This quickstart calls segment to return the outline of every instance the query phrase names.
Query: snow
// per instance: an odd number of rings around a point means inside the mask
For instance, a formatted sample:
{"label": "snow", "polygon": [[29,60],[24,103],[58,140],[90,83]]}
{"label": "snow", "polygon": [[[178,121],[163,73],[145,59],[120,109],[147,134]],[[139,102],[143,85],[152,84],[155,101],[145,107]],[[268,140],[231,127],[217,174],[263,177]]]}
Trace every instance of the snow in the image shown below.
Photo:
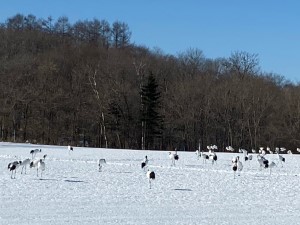
{"label": "snow", "polygon": [[[226,224],[230,225],[239,224],[299,224],[300,218],[300,184],[299,180],[300,172],[300,155],[284,155],[287,162],[274,168],[270,176],[269,170],[259,170],[259,165],[254,155],[252,162],[242,162],[244,166],[243,171],[235,179],[231,166],[231,159],[239,154],[242,159],[242,153],[217,153],[218,161],[213,165],[209,162],[203,163],[202,159],[198,160],[195,152],[178,152],[179,158],[175,166],[171,166],[171,161],[167,151],[120,150],[116,149],[84,148],[74,147],[74,151],[69,151],[67,146],[49,146],[0,142],[0,198],[0,224],[28,224],[32,225],[51,224],[63,225],[68,224],[130,224],[135,225],[150,224],[202,224]],[[45,160],[46,168],[42,178],[37,176],[36,169],[27,169],[27,174],[21,174],[21,167],[17,172],[16,179],[10,179],[11,172],[6,168],[9,162],[31,158],[30,150],[38,148],[42,149],[42,153],[37,153],[36,158],[48,154]],[[149,161],[149,168],[156,173],[156,178],[152,183],[151,190],[145,172],[141,168],[141,163],[147,154]],[[107,159],[102,168],[102,172],[98,172],[97,161],[101,158]],[[266,155],[267,160],[278,162],[276,155]]]}

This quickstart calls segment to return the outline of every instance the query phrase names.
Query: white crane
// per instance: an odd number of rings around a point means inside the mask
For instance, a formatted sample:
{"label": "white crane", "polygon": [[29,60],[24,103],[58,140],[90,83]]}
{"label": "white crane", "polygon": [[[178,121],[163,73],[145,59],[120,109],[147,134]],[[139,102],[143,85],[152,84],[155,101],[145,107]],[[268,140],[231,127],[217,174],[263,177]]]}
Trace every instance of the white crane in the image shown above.
{"label": "white crane", "polygon": [[237,156],[233,158],[232,161],[232,168],[234,172],[234,179],[235,177],[236,171],[237,171],[241,172],[243,168],[243,164],[242,163],[239,159],[239,156]]}
{"label": "white crane", "polygon": [[227,146],[225,149],[228,151],[229,151],[233,152],[234,150],[235,149],[231,146]]}
{"label": "white crane", "polygon": [[237,168],[237,162],[232,161],[232,169],[234,173],[234,179],[236,174]]}
{"label": "white crane", "polygon": [[70,155],[71,151],[73,151],[73,147],[69,145],[68,148],[69,152],[68,152]]}
{"label": "white crane", "polygon": [[259,152],[260,155],[265,156],[266,154],[266,150],[265,152],[264,147],[260,147]]}
{"label": "white crane", "polygon": [[219,148],[215,145],[212,145],[211,148],[213,150],[217,150]]}
{"label": "white crane", "polygon": [[252,160],[252,155],[248,155],[248,151],[244,149],[241,149],[242,154],[243,152],[244,157],[244,161]]}
{"label": "white crane", "polygon": [[106,164],[106,160],[102,158],[103,159],[99,159],[98,162],[99,172],[103,171],[102,170],[103,165]]}
{"label": "white crane", "polygon": [[148,170],[146,174],[147,178],[148,178],[149,184],[150,190],[151,188],[151,183],[154,179],[155,181],[155,172],[153,171]]}
{"label": "white crane", "polygon": [[[216,145],[210,145],[212,146],[207,146],[209,150],[208,154],[208,159],[211,160],[212,160],[212,166],[217,160],[217,156],[215,152],[215,150],[216,150],[218,149]],[[207,156],[205,157],[206,159],[207,157]]]}
{"label": "white crane", "polygon": [[217,154],[214,152],[210,152],[209,157],[210,160],[212,160],[212,164],[213,166],[216,161],[217,163]]}
{"label": "white crane", "polygon": [[273,151],[271,151],[270,147],[266,147],[266,150],[271,154],[273,154]]}
{"label": "white crane", "polygon": [[280,151],[282,152],[286,151],[286,148],[284,147],[280,147]]}
{"label": "white crane", "polygon": [[203,163],[206,163],[206,160],[209,160],[209,155],[202,152],[201,156],[203,159]]}
{"label": "white crane", "polygon": [[37,177],[40,169],[41,172],[41,177],[42,175],[42,174],[45,169],[45,163],[44,161],[47,156],[48,155],[44,155],[43,158],[41,158],[35,159],[30,162],[30,168],[37,168]]}
{"label": "white crane", "polygon": [[259,163],[260,167],[260,171],[262,168],[269,168],[269,162],[265,157],[261,155],[257,155],[257,159]]}
{"label": "white crane", "polygon": [[148,164],[148,160],[149,161],[147,156],[147,154],[141,164],[141,168],[145,171],[146,168]]}
{"label": "white crane", "polygon": [[169,158],[171,159],[172,163],[172,164],[170,165],[175,166],[175,159],[176,161],[179,160],[179,157],[176,150],[174,151],[176,152],[169,152]]}
{"label": "white crane", "polygon": [[285,162],[285,158],[282,156],[278,154],[280,153],[277,153],[278,159],[281,164],[282,168],[283,167],[283,163],[281,162]]}
{"label": "white crane", "polygon": [[30,154],[32,154],[32,160],[36,155],[37,153],[43,151],[40,149],[34,149],[30,151]]}
{"label": "white crane", "polygon": [[22,168],[21,175],[23,172],[24,167],[25,169],[25,175],[26,173],[26,166],[28,165],[29,167],[31,160],[28,158],[26,159],[22,161],[21,160],[20,166],[22,166]]}
{"label": "white crane", "polygon": [[41,173],[41,177],[42,179],[42,175],[45,170],[45,161],[44,163],[43,159],[40,159],[37,165],[37,176],[40,176],[38,174],[40,170]]}
{"label": "white crane", "polygon": [[[20,165],[21,161],[15,161],[8,164],[8,169],[12,172],[11,175],[11,179],[15,179],[16,177],[15,178],[16,174],[16,171],[17,169]],[[13,174],[14,172],[14,176],[13,178]]]}

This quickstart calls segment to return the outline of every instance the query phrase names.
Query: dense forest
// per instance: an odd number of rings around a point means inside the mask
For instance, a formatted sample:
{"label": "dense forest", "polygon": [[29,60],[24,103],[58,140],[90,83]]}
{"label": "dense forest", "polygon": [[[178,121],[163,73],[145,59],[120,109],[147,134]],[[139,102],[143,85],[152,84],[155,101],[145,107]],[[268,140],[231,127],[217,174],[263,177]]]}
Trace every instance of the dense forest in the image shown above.
{"label": "dense forest", "polygon": [[216,144],[221,152],[228,145],[238,148],[257,149],[261,146],[286,147],[294,152],[300,145],[300,85],[292,83],[280,75],[263,72],[259,65],[258,55],[241,51],[232,53],[231,57],[212,59],[206,58],[200,49],[189,49],[175,56],[164,54],[160,49],[150,50],[145,46],[141,46],[131,43],[131,31],[126,23],[118,21],[111,24],[105,20],[96,19],[80,21],[70,24],[68,17],[61,17],[56,20],[50,17],[44,19],[33,16],[17,14],[0,24],[0,141],[26,142],[46,144],[117,148],[170,150],[176,148],[187,151],[197,149],[200,142],[202,146]]}

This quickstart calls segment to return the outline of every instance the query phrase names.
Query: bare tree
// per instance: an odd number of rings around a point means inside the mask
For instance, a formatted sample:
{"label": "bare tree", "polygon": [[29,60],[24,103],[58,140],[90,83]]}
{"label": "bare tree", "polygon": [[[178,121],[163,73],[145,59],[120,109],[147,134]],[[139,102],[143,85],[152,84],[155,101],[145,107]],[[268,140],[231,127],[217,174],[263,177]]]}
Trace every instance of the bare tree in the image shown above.
{"label": "bare tree", "polygon": [[101,99],[100,96],[98,89],[100,88],[98,86],[96,77],[98,72],[97,68],[95,69],[90,68],[89,77],[89,82],[92,89],[94,93],[94,95],[97,101],[98,106],[100,111],[100,116],[99,116],[101,123],[100,121],[101,131],[101,136],[103,135],[105,143],[105,146],[107,149],[108,145],[108,144],[106,132],[106,125],[104,113],[102,97]]}
{"label": "bare tree", "polygon": [[71,28],[71,23],[70,25],[68,17],[64,16],[60,17],[59,17],[57,21],[54,25],[54,30],[59,34],[64,37],[65,36],[69,33]]}
{"label": "bare tree", "polygon": [[131,36],[131,31],[130,33],[129,27],[126,23],[122,23],[122,22],[117,21],[113,23],[111,31],[112,35],[112,39],[113,45],[115,48],[120,48],[125,47],[129,44]]}

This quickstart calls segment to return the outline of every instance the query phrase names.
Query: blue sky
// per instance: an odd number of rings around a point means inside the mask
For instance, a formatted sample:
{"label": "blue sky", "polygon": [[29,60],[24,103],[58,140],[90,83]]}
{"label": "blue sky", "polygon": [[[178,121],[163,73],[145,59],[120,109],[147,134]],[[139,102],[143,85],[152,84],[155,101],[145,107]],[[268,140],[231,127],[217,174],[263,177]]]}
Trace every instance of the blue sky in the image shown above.
{"label": "blue sky", "polygon": [[229,57],[234,51],[245,51],[259,56],[261,71],[277,73],[294,82],[300,82],[300,1],[296,0],[187,0],[153,0],[149,1],[141,0],[35,0],[10,0],[1,2],[0,13],[0,21],[4,23],[7,18],[19,13],[26,15],[32,14],[39,18],[46,18],[51,15],[55,20],[61,16],[67,16],[72,23],[80,20],[103,19],[111,23],[118,21],[127,23],[132,33],[131,42],[148,47],[161,49],[164,53],[176,55],[190,48],[201,49],[207,58]]}

